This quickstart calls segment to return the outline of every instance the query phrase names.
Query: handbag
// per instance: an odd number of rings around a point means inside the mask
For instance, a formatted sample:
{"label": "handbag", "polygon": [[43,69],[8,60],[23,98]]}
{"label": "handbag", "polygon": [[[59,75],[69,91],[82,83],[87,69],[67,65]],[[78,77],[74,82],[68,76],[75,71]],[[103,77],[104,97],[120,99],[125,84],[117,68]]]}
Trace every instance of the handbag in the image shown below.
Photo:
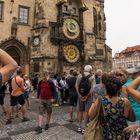
{"label": "handbag", "polygon": [[86,129],[85,127],[85,132],[83,136],[83,140],[103,140],[103,131],[102,122],[102,118],[104,114],[104,111],[102,103],[101,98],[97,98],[99,99],[99,103],[98,105],[99,107],[98,112],[94,119],[88,123]]}

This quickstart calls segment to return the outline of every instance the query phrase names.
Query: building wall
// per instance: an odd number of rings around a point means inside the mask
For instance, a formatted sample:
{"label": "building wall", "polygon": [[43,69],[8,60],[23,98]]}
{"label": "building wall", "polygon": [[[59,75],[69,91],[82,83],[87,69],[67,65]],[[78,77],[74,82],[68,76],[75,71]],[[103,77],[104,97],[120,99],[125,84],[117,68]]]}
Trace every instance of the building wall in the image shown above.
{"label": "building wall", "polygon": [[122,68],[126,69],[131,68],[137,65],[138,62],[139,64],[140,60],[140,51],[134,51],[136,52],[131,52],[128,54],[119,53],[117,54],[116,55],[113,59],[113,70],[116,70]]}
{"label": "building wall", "polygon": [[[105,37],[106,28],[105,27],[104,2],[102,1],[85,0],[84,2],[80,0],[75,1],[71,0],[73,5],[74,5],[80,9],[82,6],[87,8],[88,9],[83,12],[83,16],[77,15],[78,17],[71,15],[72,16],[65,15],[65,17],[63,11],[60,15],[61,10],[59,9],[63,6],[58,6],[58,2],[57,0],[45,1],[41,0],[37,0],[36,2],[36,6],[34,27],[32,31],[32,37],[34,38],[38,36],[39,36],[40,40],[40,41],[39,45],[35,47],[33,43],[31,47],[32,52],[32,56],[31,54],[33,64],[39,63],[40,67],[40,71],[44,71],[47,69],[52,72],[54,73],[59,72],[59,69],[63,69],[61,72],[68,71],[72,68],[75,69],[81,69],[81,67],[85,64],[89,64],[89,63],[96,69],[100,68],[105,69],[105,64],[108,64],[108,55],[112,56],[112,51],[108,50],[106,50]],[[65,38],[62,34],[63,19],[70,17],[71,17],[80,21],[79,24],[82,28],[83,27],[81,35],[81,42],[76,40],[78,43],[76,44],[75,40],[69,39],[68,38],[64,39]],[[64,57],[63,47],[70,44],[74,44],[77,48],[78,47],[80,53],[80,57],[78,61],[74,63],[67,62]],[[55,43],[55,36],[53,42],[51,39],[51,32],[53,27],[49,24],[55,24],[59,26],[59,37],[63,36],[60,40],[57,37]],[[96,9],[97,17],[97,27],[98,33],[94,33],[93,28],[94,30],[94,23],[93,8]],[[65,5],[70,2],[70,0],[66,0],[66,3],[65,3],[61,5]],[[60,68],[59,67],[60,65],[64,65]],[[33,72],[35,68],[32,67]],[[99,23],[100,25],[100,30],[99,27]],[[83,18],[83,20],[79,19]],[[108,67],[110,68],[110,64]],[[62,50],[59,49],[61,48]]]}
{"label": "building wall", "polygon": [[[30,48],[29,43],[29,38],[31,38],[31,31],[30,31],[32,27],[33,23],[34,15],[34,0],[23,0],[25,1],[14,0],[14,2],[11,2],[11,0],[3,0],[4,5],[3,10],[3,18],[0,22],[0,27],[1,31],[0,38],[0,47],[6,51],[10,50],[10,49],[12,50],[16,49],[19,56],[19,59],[27,59],[27,61],[22,60],[24,61],[20,62],[21,67],[23,67],[23,71],[28,74],[29,74],[29,67],[30,63],[29,62],[30,56],[29,52]],[[19,19],[19,6],[22,6],[29,7],[29,24],[27,25],[20,24],[18,21]],[[16,35],[14,36],[11,34],[11,30],[13,21],[13,17],[16,17],[17,19],[16,25],[17,27]],[[23,55],[23,57],[29,57],[27,58],[21,58],[22,55],[20,54],[28,52],[27,53],[26,55]],[[14,52],[10,51],[11,54]],[[23,48],[21,49],[20,47],[22,46]]]}
{"label": "building wall", "polygon": [[[109,59],[113,52],[107,49],[106,50],[105,37],[106,27],[105,23],[104,6],[104,1],[102,0],[99,1],[95,0],[76,0],[64,0],[67,3],[60,4],[63,0],[59,0],[60,2],[59,4],[58,0],[25,0],[23,1],[15,0],[12,4],[10,0],[3,1],[4,3],[4,9],[3,20],[0,21],[0,27],[1,31],[0,38],[0,47],[9,53],[16,59],[23,69],[26,74],[31,74],[40,73],[47,70],[51,73],[54,73],[68,71],[72,68],[77,70],[82,68],[86,64],[90,64],[96,69],[100,68],[105,69],[105,65],[108,65],[110,60]],[[75,39],[70,39],[65,36],[63,32],[63,23],[66,18],[72,18],[78,23],[80,32],[79,36]],[[11,30],[13,23],[13,17],[20,18],[18,17],[19,11],[19,5],[29,7],[29,24],[27,25],[20,24],[18,21],[16,24],[17,28],[16,35],[11,35]],[[74,62],[69,62],[66,58],[64,50],[68,45],[72,45],[77,48],[73,55],[79,58]],[[72,1],[72,6],[75,6],[78,10],[75,15],[71,14],[64,14],[64,6],[70,5],[71,1]],[[52,35],[53,27],[57,27],[55,33],[54,38]],[[55,34],[58,33],[58,36]],[[110,64],[108,67],[110,68]]]}

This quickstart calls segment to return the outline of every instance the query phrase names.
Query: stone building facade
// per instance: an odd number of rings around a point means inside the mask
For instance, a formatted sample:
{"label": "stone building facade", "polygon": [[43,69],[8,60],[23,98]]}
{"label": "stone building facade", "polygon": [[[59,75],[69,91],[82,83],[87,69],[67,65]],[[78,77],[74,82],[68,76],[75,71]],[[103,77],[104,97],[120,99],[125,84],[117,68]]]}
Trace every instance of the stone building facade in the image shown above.
{"label": "stone building facade", "polygon": [[80,69],[86,64],[90,64],[97,69],[99,68],[107,70],[111,69],[111,64],[112,50],[105,44],[106,36],[105,37],[106,29],[106,21],[104,11],[104,0],[29,0],[20,1],[18,0],[10,0],[8,1],[0,0],[0,28],[2,29],[2,33],[0,35],[0,47],[9,53],[23,68],[26,74],[31,73],[31,74],[40,73],[47,70],[51,73],[61,73],[69,71],[71,68],[76,69]]}
{"label": "stone building facade", "polygon": [[113,59],[112,66],[113,64],[113,70],[116,70],[120,68],[125,68],[123,69],[131,68],[137,65],[138,62],[139,64],[140,60],[140,45],[135,46],[129,47],[128,47],[119,53],[116,53]]}
{"label": "stone building facade", "polygon": [[31,30],[33,22],[34,12],[34,0],[10,0],[0,0],[0,48],[4,50],[10,54],[17,62],[22,68],[25,73],[29,74],[30,68],[29,70],[30,62],[30,46]]}
{"label": "stone building facade", "polygon": [[46,69],[53,73],[68,71],[72,68],[77,69],[81,68],[85,64],[91,64],[95,69],[100,68],[104,69],[107,64],[109,69],[111,67],[111,63],[112,51],[105,43],[106,35],[105,37],[106,27],[106,21],[104,11],[104,0],[45,0],[36,0],[35,7],[35,16],[34,25],[32,31],[32,62],[34,66],[32,71],[38,72]]}

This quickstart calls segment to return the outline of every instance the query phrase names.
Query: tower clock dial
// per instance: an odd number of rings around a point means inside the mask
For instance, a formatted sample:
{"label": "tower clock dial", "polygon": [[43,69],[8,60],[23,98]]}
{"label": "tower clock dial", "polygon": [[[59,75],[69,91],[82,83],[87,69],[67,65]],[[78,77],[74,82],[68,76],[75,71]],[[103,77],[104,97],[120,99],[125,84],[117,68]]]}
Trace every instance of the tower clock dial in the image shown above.
{"label": "tower clock dial", "polygon": [[33,38],[33,46],[38,46],[40,44],[40,40],[39,36],[37,36]]}
{"label": "tower clock dial", "polygon": [[74,19],[72,18],[68,18],[64,20],[63,27],[63,32],[66,37],[71,39],[75,39],[79,36],[80,32],[80,28],[78,22]]}
{"label": "tower clock dial", "polygon": [[65,58],[68,62],[73,63],[77,62],[80,56],[80,53],[78,48],[74,45],[67,45],[69,46],[65,46],[63,49],[64,55]]}

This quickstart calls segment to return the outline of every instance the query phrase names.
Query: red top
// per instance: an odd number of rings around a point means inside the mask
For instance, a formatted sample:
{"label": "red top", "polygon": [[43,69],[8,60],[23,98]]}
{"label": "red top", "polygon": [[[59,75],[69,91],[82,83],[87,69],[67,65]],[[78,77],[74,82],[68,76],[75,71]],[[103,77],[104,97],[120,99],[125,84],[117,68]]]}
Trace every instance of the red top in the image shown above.
{"label": "red top", "polygon": [[40,94],[39,98],[44,100],[47,99],[47,100],[52,99],[53,95],[51,88],[48,81],[46,80],[47,81],[42,81],[40,85]]}

